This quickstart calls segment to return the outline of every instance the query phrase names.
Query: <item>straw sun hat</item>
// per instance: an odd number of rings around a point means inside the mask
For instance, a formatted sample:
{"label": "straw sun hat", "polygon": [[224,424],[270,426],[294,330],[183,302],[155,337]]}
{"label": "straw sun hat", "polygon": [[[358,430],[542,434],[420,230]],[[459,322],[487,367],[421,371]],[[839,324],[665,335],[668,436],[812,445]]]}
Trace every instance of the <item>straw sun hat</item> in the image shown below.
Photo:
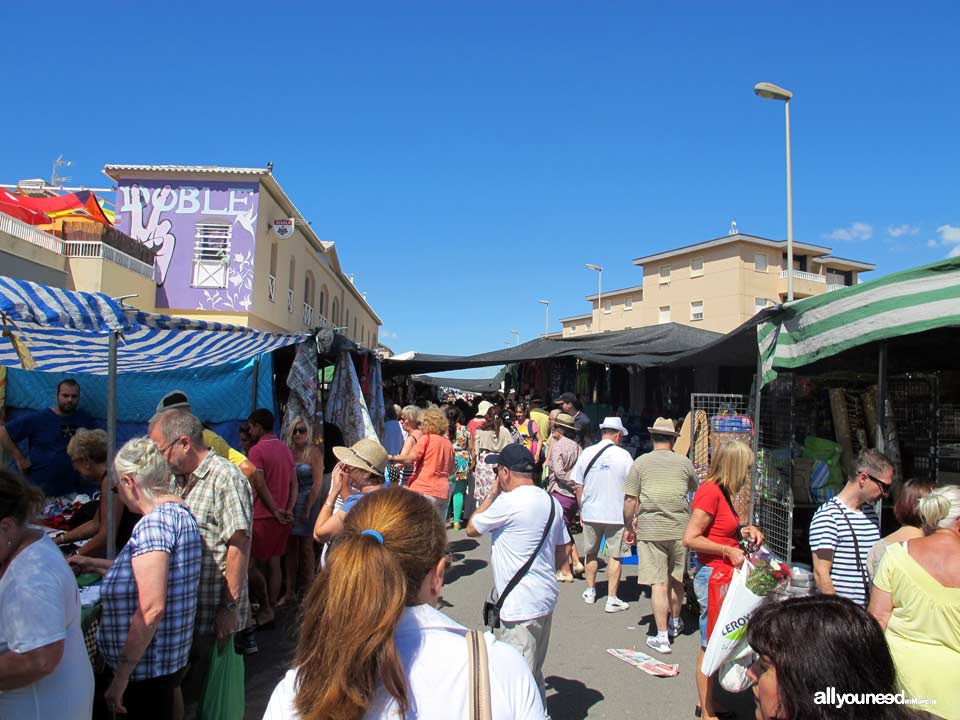
{"label": "straw sun hat", "polygon": [[333,452],[337,459],[346,464],[383,477],[387,459],[387,452],[379,442],[371,439],[364,438],[355,443],[352,447],[337,446],[333,448]]}

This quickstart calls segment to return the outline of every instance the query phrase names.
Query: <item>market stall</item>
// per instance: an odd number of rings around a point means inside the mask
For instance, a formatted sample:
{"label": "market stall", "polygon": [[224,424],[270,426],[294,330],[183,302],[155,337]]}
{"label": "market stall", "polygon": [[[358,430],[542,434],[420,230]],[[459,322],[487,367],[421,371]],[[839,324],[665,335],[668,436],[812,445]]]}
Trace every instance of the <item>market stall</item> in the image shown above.
{"label": "market stall", "polygon": [[[764,528],[773,547],[786,558],[809,559],[807,529],[814,509],[841,489],[859,450],[872,446],[886,453],[894,463],[896,479],[926,478],[938,484],[960,480],[960,360],[955,353],[957,330],[960,325],[960,260],[952,259],[897,273],[877,280],[785,305],[757,324],[760,381],[755,402],[758,458],[751,517]],[[889,523],[889,507],[884,507],[882,522]]]}

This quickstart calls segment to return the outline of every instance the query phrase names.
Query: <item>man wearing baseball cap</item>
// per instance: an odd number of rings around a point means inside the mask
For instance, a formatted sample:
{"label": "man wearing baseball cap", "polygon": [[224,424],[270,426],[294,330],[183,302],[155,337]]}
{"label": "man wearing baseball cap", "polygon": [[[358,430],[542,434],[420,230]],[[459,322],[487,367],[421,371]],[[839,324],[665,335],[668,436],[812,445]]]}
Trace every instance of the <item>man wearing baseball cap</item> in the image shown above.
{"label": "man wearing baseball cap", "polygon": [[487,454],[486,463],[496,466],[496,479],[489,493],[467,523],[467,535],[471,537],[492,533],[491,561],[497,597],[502,599],[506,587],[532,555],[533,563],[505,598],[500,609],[500,627],[493,630],[496,638],[511,645],[522,654],[537,681],[542,699],[546,697],[542,669],[548,647],[552,617],[558,595],[556,574],[558,559],[565,556],[565,546],[571,541],[563,521],[563,513],[559,503],[534,483],[532,475],[535,465],[533,455],[522,444],[510,444],[498,453]]}
{"label": "man wearing baseball cap", "polygon": [[581,447],[585,447],[591,441],[591,422],[589,418],[583,411],[583,406],[574,393],[570,392],[563,392],[553,403],[560,405],[561,411],[572,416],[576,427],[577,439]]}
{"label": "man wearing baseball cap", "polygon": [[682,539],[691,514],[688,493],[696,491],[699,481],[688,457],[672,452],[673,443],[679,435],[672,420],[660,417],[649,430],[654,450],[636,459],[629,472],[624,487],[624,521],[628,531],[635,530],[638,553],[638,584],[652,585],[651,599],[658,635],[647,638],[647,645],[661,653],[671,653],[670,639],[683,631],[680,615],[683,597],[683,579],[686,567],[686,552]]}

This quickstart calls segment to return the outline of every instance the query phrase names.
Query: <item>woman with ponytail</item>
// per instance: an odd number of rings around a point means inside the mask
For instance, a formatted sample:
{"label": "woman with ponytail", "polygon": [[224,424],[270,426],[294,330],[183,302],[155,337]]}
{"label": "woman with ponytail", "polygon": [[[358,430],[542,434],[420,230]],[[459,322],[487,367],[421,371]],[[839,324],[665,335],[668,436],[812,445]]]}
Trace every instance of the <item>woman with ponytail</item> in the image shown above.
{"label": "woman with ponytail", "polygon": [[937,488],[919,500],[918,508],[927,536],[889,546],[876,573],[869,609],[885,631],[886,640],[897,667],[900,682],[908,696],[936,699],[936,705],[923,705],[923,710],[945,718],[960,718],[960,686],[957,682],[957,669],[960,665],[960,485],[945,485]]}
{"label": "woman with ponytail", "polygon": [[[364,496],[345,518],[344,529],[328,553],[327,562],[307,596],[295,664],[274,691],[263,720],[324,720],[469,718],[469,669],[467,630],[435,609],[442,587],[447,536],[444,525],[428,498],[401,488],[393,487]],[[495,720],[543,719],[544,711],[535,682],[520,654],[486,634],[492,715]]]}

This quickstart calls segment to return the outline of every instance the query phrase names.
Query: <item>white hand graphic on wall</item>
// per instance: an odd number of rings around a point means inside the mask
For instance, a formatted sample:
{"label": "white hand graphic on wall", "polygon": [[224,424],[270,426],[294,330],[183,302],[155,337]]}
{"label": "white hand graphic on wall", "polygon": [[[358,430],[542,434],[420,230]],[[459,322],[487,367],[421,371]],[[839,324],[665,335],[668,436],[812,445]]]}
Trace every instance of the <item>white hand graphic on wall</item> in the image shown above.
{"label": "white hand graphic on wall", "polygon": [[170,186],[165,186],[154,200],[147,219],[144,223],[143,215],[144,205],[148,203],[150,198],[150,192],[135,185],[130,188],[131,200],[131,236],[148,247],[158,251],[156,261],[160,276],[158,281],[161,285],[165,282],[176,244],[176,237],[172,233],[172,222],[168,219],[161,220],[162,208],[166,206],[167,197],[172,193]]}

